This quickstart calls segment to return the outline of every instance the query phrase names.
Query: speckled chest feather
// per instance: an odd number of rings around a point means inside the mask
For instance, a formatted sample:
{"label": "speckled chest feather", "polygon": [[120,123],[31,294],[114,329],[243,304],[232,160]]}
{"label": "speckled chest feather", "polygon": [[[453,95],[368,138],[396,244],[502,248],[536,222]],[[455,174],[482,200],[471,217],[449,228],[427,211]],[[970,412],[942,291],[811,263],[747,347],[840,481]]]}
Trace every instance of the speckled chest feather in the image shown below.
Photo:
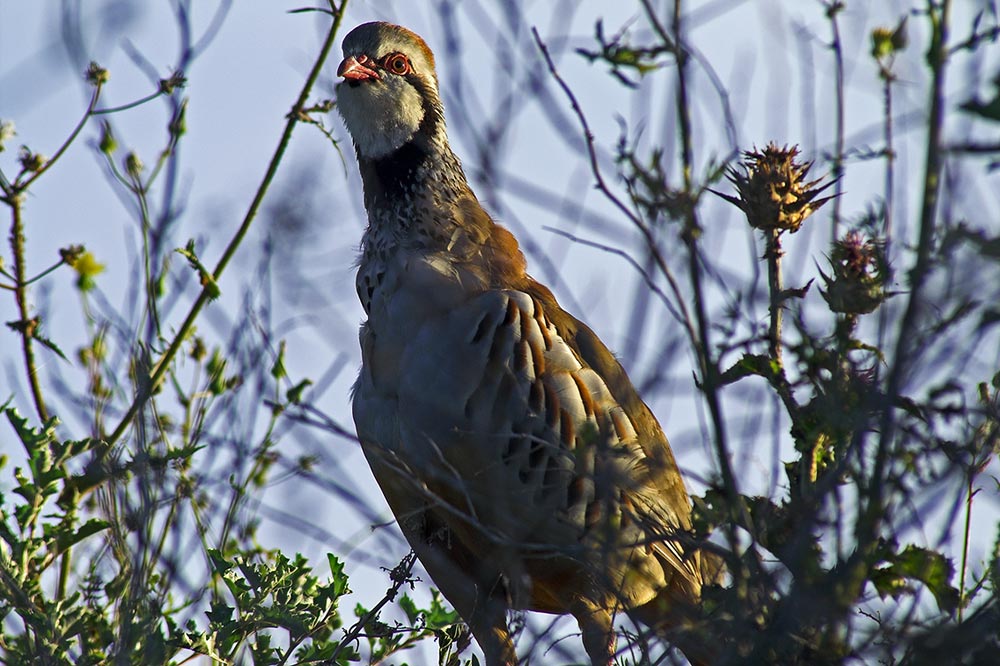
{"label": "speckled chest feather", "polygon": [[473,247],[481,247],[484,237],[476,225],[469,226],[464,212],[466,200],[473,198],[458,160],[447,146],[432,140],[425,149],[413,141],[385,158],[360,161],[365,185],[365,199],[370,221],[361,241],[361,253],[356,284],[359,297],[366,312],[370,313],[372,300],[378,290],[384,286],[384,278],[393,265],[403,261],[408,253],[449,253],[457,261],[462,261]]}

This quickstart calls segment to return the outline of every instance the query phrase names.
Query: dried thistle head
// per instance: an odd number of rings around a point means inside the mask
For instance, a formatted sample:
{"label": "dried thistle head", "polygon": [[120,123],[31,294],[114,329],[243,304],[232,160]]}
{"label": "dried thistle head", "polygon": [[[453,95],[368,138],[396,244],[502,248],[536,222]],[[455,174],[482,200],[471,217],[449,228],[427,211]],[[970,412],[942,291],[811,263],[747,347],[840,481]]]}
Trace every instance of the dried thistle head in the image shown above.
{"label": "dried thistle head", "polygon": [[826,287],[821,293],[832,311],[851,315],[866,314],[876,309],[887,297],[885,286],[888,279],[888,265],[882,244],[865,237],[858,231],[852,230],[834,244],[829,260],[833,273],[829,276],[820,271]]}
{"label": "dried thistle head", "polygon": [[739,167],[731,167],[726,176],[737,188],[738,198],[715,192],[740,208],[746,215],[752,227],[765,231],[797,231],[805,219],[833,197],[816,198],[835,181],[816,187],[824,178],[808,181],[807,175],[814,162],[801,162],[796,159],[799,154],[798,146],[780,147],[770,142],[762,152],[756,149],[744,152],[744,158]]}

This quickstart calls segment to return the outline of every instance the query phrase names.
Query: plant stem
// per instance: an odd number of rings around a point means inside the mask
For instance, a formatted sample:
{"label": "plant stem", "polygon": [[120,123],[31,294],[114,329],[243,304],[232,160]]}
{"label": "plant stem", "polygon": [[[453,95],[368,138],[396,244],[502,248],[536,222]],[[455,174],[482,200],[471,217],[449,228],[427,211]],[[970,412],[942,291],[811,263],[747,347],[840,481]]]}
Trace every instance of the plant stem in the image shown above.
{"label": "plant stem", "polygon": [[[11,208],[11,231],[10,240],[14,263],[13,284],[11,288],[14,292],[19,314],[18,331],[21,336],[25,370],[37,414],[42,422],[48,421],[49,415],[39,381],[32,341],[38,325],[38,321],[31,321],[28,302],[28,286],[65,262],[61,261],[32,279],[27,279],[25,248],[24,221],[22,215],[22,206],[26,192],[37,179],[57,162],[75,140],[92,114],[101,93],[102,84],[96,83],[86,110],[66,139],[57,149],[53,156],[32,173],[24,170],[11,183],[5,178],[0,178],[0,184],[3,195],[1,200]],[[68,565],[68,550],[63,561],[64,570]]]}
{"label": "plant stem", "polygon": [[[4,184],[4,200],[10,205],[12,213],[11,243],[14,260],[14,289],[20,320],[20,330],[26,374],[39,419],[44,423],[50,418],[41,389],[32,342],[39,322],[29,319],[28,286],[64,263],[64,260],[30,280],[26,276],[26,267],[24,225],[22,215],[22,205],[24,194],[37,179],[57,162],[75,140],[92,114],[101,94],[102,84],[96,83],[86,110],[69,135],[49,160],[22,181],[19,175],[13,184]],[[68,548],[62,553],[56,595],[57,600],[64,599],[71,570],[72,550]]]}
{"label": "plant stem", "polygon": [[[709,408],[715,434],[714,440],[723,484],[736,514],[746,514],[735,509],[743,504],[738,499],[738,488],[729,458],[727,438],[718,393],[720,372],[710,354],[709,324],[705,308],[697,241],[700,228],[696,208],[692,205],[687,212],[682,238],[687,246],[689,256],[688,269],[693,293],[696,331],[692,338],[698,360],[703,392]],[[666,46],[671,47],[677,63],[677,94],[675,98],[681,142],[681,159],[685,193],[693,192],[693,175],[694,164],[690,112],[687,84],[687,63],[689,56],[681,40],[682,28],[682,13],[680,0],[675,1],[672,21],[673,39],[657,17],[656,13],[649,0],[642,0],[643,7],[656,33]]]}
{"label": "plant stem", "polygon": [[[883,235],[884,251],[887,261],[891,261],[892,251],[892,225],[894,205],[895,163],[896,156],[894,144],[893,121],[892,86],[895,79],[893,74],[888,68],[884,68],[882,74],[884,81],[883,91],[884,107],[884,134],[886,166],[883,217]],[[877,346],[884,349],[888,323],[888,309],[880,308],[878,317],[877,340]]]}
{"label": "plant stem", "polygon": [[15,192],[10,201],[12,215],[10,239],[13,257],[15,282],[14,291],[20,320],[19,324],[26,375],[39,419],[43,422],[48,421],[48,413],[38,377],[38,371],[35,361],[32,340],[37,322],[31,322],[27,297],[27,289],[24,227],[21,206],[24,196],[19,192]]}
{"label": "plant stem", "polygon": [[767,232],[766,241],[766,255],[768,270],[768,279],[770,302],[769,306],[770,316],[769,339],[769,352],[771,358],[781,369],[782,365],[782,349],[781,345],[783,309],[782,301],[783,285],[783,277],[781,264],[782,250],[780,236],[781,230],[773,229]]}
{"label": "plant stem", "polygon": [[[288,115],[284,130],[261,183],[239,228],[228,244],[218,262],[212,276],[216,283],[246,236],[278,169],[315,82],[318,78],[338,32],[348,2],[344,0],[333,14],[333,20],[318,57],[301,90],[299,96]],[[142,378],[133,401],[115,429],[107,439],[107,444],[111,445],[121,438],[140,409],[152,394],[154,388],[159,384],[194,324],[202,309],[211,300],[209,284],[200,293],[169,345],[147,376]]]}
{"label": "plant stem", "polygon": [[[719,381],[719,372],[711,353],[709,334],[710,325],[705,306],[704,292],[697,241],[700,228],[696,207],[692,206],[688,210],[686,226],[682,234],[688,249],[688,266],[694,301],[694,309],[698,335],[697,354],[699,361],[704,393],[709,409],[715,433],[714,438],[720,471],[725,491],[730,502],[734,517],[737,521],[748,520],[739,497],[739,488],[731,465],[724,420],[718,393]],[[687,87],[687,68],[688,54],[682,42],[682,21],[681,0],[675,0],[672,25],[677,66],[677,89],[676,102],[681,139],[681,158],[685,192],[691,193],[693,189],[693,174],[694,165],[689,97]],[[656,17],[646,0],[644,5],[650,17]],[[660,31],[662,37],[667,38],[667,31]]]}
{"label": "plant stem", "polygon": [[[329,663],[336,663],[336,659],[344,647],[352,644],[361,634],[367,626],[370,620],[377,617],[379,613],[386,604],[395,599],[402,586],[409,581],[410,574],[417,559],[415,552],[411,550],[393,570],[391,574],[393,584],[380,601],[357,621],[352,627],[345,632],[336,649],[329,659]],[[292,651],[288,653],[281,663],[285,662]]]}
{"label": "plant stem", "polygon": [[837,17],[839,12],[843,10],[843,6],[840,2],[836,1],[827,6],[827,15],[831,23],[832,37],[831,49],[834,53],[836,86],[835,91],[835,146],[831,171],[834,182],[834,189],[831,231],[831,242],[836,242],[839,234],[840,208],[842,199],[845,145],[845,119],[844,70],[843,47]]}
{"label": "plant stem", "polygon": [[971,528],[971,517],[974,495],[974,467],[969,474],[967,482],[967,493],[962,552],[959,580],[959,602],[957,610],[957,622],[961,624],[966,603],[965,591],[966,583],[966,576]]}
{"label": "plant stem", "polygon": [[156,99],[164,94],[163,90],[158,90],[150,94],[137,100],[124,104],[118,106],[95,109],[91,115],[109,115],[132,109],[147,103]]}
{"label": "plant stem", "polygon": [[94,87],[89,104],[83,115],[68,137],[48,160],[38,169],[21,181],[20,176],[15,181],[13,188],[15,192],[25,192],[29,187],[58,161],[75,140],[92,115],[101,94],[102,84],[98,83]]}
{"label": "plant stem", "polygon": [[[710,322],[706,309],[699,243],[701,228],[696,205],[687,206],[681,237],[688,251],[688,271],[694,303],[694,310],[698,339],[695,350],[699,365],[702,392],[710,413],[714,436],[713,441],[724,494],[731,519],[723,527],[729,545],[735,551],[739,542],[736,526],[740,525],[749,530],[752,524],[747,506],[743,500],[731,461],[725,422],[719,391],[721,385],[718,364],[711,351]],[[673,44],[673,52],[677,65],[677,90],[675,100],[681,139],[681,163],[685,193],[695,202],[694,163],[690,100],[688,92],[687,68],[689,53],[684,44],[682,0],[675,0],[671,24],[673,40],[658,20],[649,0],[641,0],[644,8],[655,30],[665,44]],[[760,564],[749,557],[741,562],[741,566],[728,568],[735,587],[742,594],[746,593],[751,575],[748,565],[753,564],[757,572]]]}
{"label": "plant stem", "polygon": [[884,133],[886,163],[885,182],[884,226],[883,230],[885,245],[885,253],[889,255],[892,231],[892,223],[894,203],[895,161],[896,157],[894,143],[892,84],[895,79],[891,72],[886,72],[883,91],[885,120]]}
{"label": "plant stem", "polygon": [[928,0],[927,16],[932,28],[931,40],[927,60],[932,70],[925,166],[919,233],[915,260],[908,274],[909,292],[905,309],[897,333],[893,359],[887,382],[886,394],[879,425],[879,437],[870,484],[870,493],[862,516],[858,522],[858,549],[854,561],[859,564],[876,542],[878,531],[885,517],[883,496],[890,453],[896,428],[895,405],[904,377],[908,376],[912,357],[919,348],[915,342],[918,320],[924,308],[923,289],[932,267],[931,254],[940,188],[940,177],[943,161],[942,136],[945,107],[944,96],[947,59],[947,42],[951,0],[944,0],[939,5],[932,0]]}
{"label": "plant stem", "polygon": [[65,598],[69,579],[72,572],[71,566],[72,560],[72,548],[67,548],[60,557],[60,566],[57,591],[56,592],[56,599],[61,601]]}

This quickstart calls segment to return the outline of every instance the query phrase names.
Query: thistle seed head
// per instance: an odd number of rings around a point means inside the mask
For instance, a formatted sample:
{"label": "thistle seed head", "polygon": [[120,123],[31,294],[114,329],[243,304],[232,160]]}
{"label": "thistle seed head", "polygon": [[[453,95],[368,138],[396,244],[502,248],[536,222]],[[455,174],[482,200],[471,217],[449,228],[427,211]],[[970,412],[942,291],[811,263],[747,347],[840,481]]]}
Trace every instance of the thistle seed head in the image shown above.
{"label": "thistle seed head", "polygon": [[821,293],[832,311],[852,315],[866,314],[875,310],[888,297],[884,287],[888,279],[888,266],[883,246],[875,240],[865,238],[860,232],[852,230],[834,244],[829,260],[832,272],[829,276],[820,271],[826,287]]}
{"label": "thistle seed head", "polygon": [[726,176],[736,186],[738,197],[720,195],[744,211],[751,226],[762,231],[795,232],[800,228],[804,220],[833,197],[816,198],[835,181],[817,187],[823,178],[810,181],[806,178],[813,162],[801,162],[797,160],[799,153],[798,146],[780,147],[770,142],[762,151],[756,149],[744,152],[744,158],[738,167],[731,167]]}

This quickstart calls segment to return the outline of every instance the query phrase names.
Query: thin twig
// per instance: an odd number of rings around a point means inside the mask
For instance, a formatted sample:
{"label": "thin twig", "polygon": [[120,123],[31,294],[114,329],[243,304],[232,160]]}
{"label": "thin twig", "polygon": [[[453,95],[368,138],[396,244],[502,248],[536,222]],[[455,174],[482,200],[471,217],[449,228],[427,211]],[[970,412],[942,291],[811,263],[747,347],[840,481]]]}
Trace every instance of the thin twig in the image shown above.
{"label": "thin twig", "polygon": [[[212,277],[216,283],[241,244],[258,212],[265,196],[276,174],[291,138],[294,129],[300,121],[300,114],[323,67],[337,35],[347,4],[346,0],[339,6],[318,56],[287,119],[285,128],[259,187],[240,226],[225,249],[213,272]],[[117,426],[108,438],[107,444],[111,445],[121,438],[140,408],[150,397],[154,388],[159,384],[173,359],[178,352],[204,306],[212,299],[210,285],[205,285],[168,347],[157,361],[149,375],[141,382],[133,401]]]}
{"label": "thin twig", "polygon": [[845,96],[843,47],[837,17],[844,6],[842,0],[834,0],[829,3],[824,3],[827,9],[827,16],[830,20],[832,33],[832,40],[830,47],[834,54],[835,73],[835,146],[832,161],[831,173],[834,180],[834,191],[831,230],[831,243],[836,242],[839,234],[840,211],[843,187],[843,178],[845,155]]}
{"label": "thin twig", "polygon": [[[697,240],[700,224],[695,205],[687,209],[686,227],[681,234],[688,251],[688,266],[694,301],[694,308],[697,325],[697,337],[694,346],[699,362],[702,388],[712,421],[715,435],[713,439],[724,489],[735,519],[749,526],[749,514],[739,496],[739,488],[731,464],[724,418],[718,392],[720,385],[720,373],[716,362],[710,355],[710,325],[705,302],[700,257]],[[692,193],[694,164],[689,99],[687,85],[687,53],[682,39],[682,0],[675,0],[671,36],[659,20],[649,0],[641,0],[647,16],[655,31],[665,44],[673,44],[677,68],[677,93],[675,97],[681,141],[681,158],[685,192]],[[734,548],[737,542],[735,531],[730,524],[728,537]]]}
{"label": "thin twig", "polygon": [[585,239],[566,231],[543,225],[543,230],[557,234],[576,243],[598,249],[622,258],[639,273],[647,287],[657,296],[671,314],[679,323],[683,324],[682,315],[676,308],[667,295],[655,282],[652,275],[627,252],[621,249],[597,242]]}
{"label": "thin twig", "polygon": [[973,501],[975,495],[974,486],[975,473],[973,468],[969,473],[967,481],[967,493],[960,572],[959,573],[959,601],[957,611],[957,620],[960,625],[962,623],[964,611],[967,602],[966,595],[966,581],[968,557],[969,552],[971,528],[971,520]]}
{"label": "thin twig", "polygon": [[83,115],[68,137],[52,156],[39,169],[35,171],[24,181],[17,179],[13,185],[16,191],[23,192],[29,188],[31,184],[54,165],[75,140],[92,115],[102,90],[102,84],[98,82],[94,86],[90,101]]}
{"label": "thin twig", "polygon": [[[889,69],[885,68],[882,72],[884,83],[883,89],[884,109],[884,128],[885,156],[886,162],[882,241],[884,245],[884,251],[886,259],[891,261],[892,243],[892,225],[894,210],[895,165],[896,158],[894,140],[892,85],[896,79]],[[882,307],[879,312],[877,328],[877,345],[881,350],[884,346],[888,323],[888,309]]]}
{"label": "thin twig", "polygon": [[92,115],[108,115],[117,113],[138,107],[156,99],[165,93],[163,90],[158,90],[142,98],[118,106],[96,109],[92,113]]}
{"label": "thin twig", "polygon": [[909,274],[910,287],[906,305],[899,327],[880,420],[879,439],[874,461],[869,496],[859,521],[858,536],[859,547],[852,559],[854,564],[861,565],[869,550],[876,542],[878,531],[885,518],[883,494],[886,489],[886,475],[896,429],[895,406],[903,380],[909,373],[910,363],[917,348],[914,344],[916,327],[923,308],[923,289],[932,268],[931,253],[936,224],[941,172],[943,164],[942,136],[945,107],[944,96],[946,67],[948,59],[947,41],[952,0],[944,0],[939,4],[932,0],[928,0],[927,17],[932,27],[931,44],[928,51],[928,61],[932,70],[923,193],[916,258]]}
{"label": "thin twig", "polygon": [[357,621],[350,629],[346,631],[337,648],[329,659],[329,663],[336,663],[336,659],[343,648],[358,639],[369,622],[376,617],[384,606],[395,599],[402,586],[412,580],[410,576],[413,567],[416,561],[416,554],[411,550],[392,571],[390,576],[393,584],[380,601]]}
{"label": "thin twig", "polygon": [[102,86],[99,81],[94,86],[91,98],[85,111],[66,139],[52,156],[23,180],[21,178],[26,172],[18,175],[14,182],[4,184],[4,199],[11,208],[11,229],[10,240],[14,264],[13,287],[19,315],[18,330],[21,336],[26,375],[38,417],[43,421],[48,420],[48,413],[38,376],[32,341],[39,322],[31,320],[28,301],[28,285],[33,281],[26,278],[26,264],[24,222],[22,216],[22,208],[24,193],[38,178],[56,163],[74,141],[91,116],[100,96]]}
{"label": "thin twig", "polygon": [[617,196],[608,187],[599,166],[593,133],[578,101],[571,89],[558,72],[546,46],[535,27],[531,29],[534,39],[546,62],[549,71],[567,97],[583,131],[592,174],[595,178],[597,189],[620,211],[627,217],[640,232],[659,269],[667,280],[682,318],[681,320],[690,341],[694,346],[697,340],[692,321],[674,275],[667,265],[648,225]]}

